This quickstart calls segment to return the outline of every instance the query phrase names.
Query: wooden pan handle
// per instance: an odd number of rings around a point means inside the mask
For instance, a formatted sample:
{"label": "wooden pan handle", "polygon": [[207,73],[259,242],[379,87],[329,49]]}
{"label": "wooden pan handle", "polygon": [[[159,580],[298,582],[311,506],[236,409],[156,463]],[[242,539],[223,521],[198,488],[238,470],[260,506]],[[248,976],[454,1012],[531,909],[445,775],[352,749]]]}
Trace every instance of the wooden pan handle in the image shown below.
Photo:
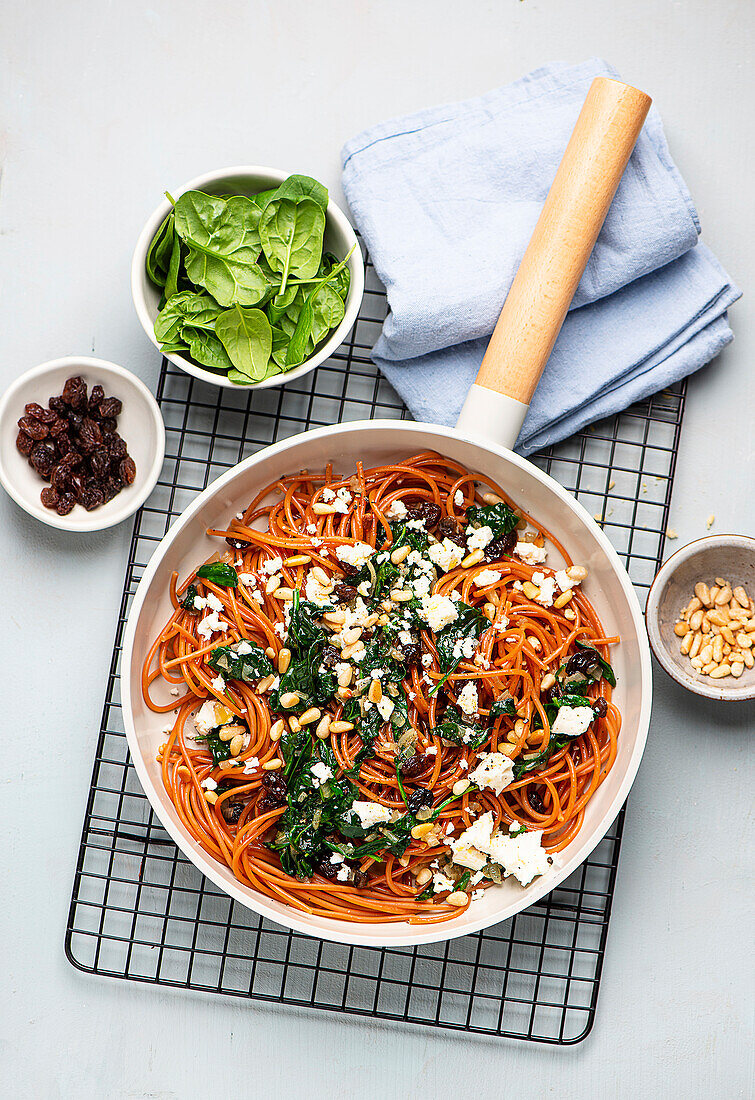
{"label": "wooden pan handle", "polygon": [[[522,418],[555,342],[651,104],[651,99],[644,92],[613,79],[599,77],[593,81],[535,228],[492,335],[473,390],[481,388],[511,399],[522,407]],[[471,427],[470,411],[465,408],[459,427]],[[476,406],[484,395],[476,394]]]}

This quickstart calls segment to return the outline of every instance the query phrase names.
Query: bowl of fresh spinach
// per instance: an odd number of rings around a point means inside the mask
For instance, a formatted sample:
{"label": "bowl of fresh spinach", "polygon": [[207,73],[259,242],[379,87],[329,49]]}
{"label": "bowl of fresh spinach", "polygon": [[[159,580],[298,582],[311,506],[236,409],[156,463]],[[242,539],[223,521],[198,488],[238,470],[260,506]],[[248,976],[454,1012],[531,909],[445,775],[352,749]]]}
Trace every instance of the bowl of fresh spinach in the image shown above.
{"label": "bowl of fresh spinach", "polygon": [[136,245],[131,272],[132,294],[138,317],[149,339],[171,362],[193,376],[216,385],[267,388],[298,378],[324,361],[343,342],[356,319],[364,292],[364,263],[353,227],[322,184],[308,176],[290,175],[269,167],[233,167],[197,177],[166,197],[147,222]]}

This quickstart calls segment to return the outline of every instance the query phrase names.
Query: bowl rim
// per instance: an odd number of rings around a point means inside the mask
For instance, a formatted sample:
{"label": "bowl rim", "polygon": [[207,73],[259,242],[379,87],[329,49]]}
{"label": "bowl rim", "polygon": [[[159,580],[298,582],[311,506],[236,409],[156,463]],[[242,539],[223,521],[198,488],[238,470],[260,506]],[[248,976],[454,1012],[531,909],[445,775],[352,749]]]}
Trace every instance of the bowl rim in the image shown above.
{"label": "bowl rim", "polygon": [[[132,299],[140,324],[153,346],[173,364],[190,375],[210,384],[243,392],[251,390],[271,388],[294,381],[313,370],[328,358],[345,340],[357,319],[364,295],[365,273],[364,257],[355,231],[345,213],[330,195],[325,218],[331,220],[347,238],[348,248],[355,247],[348,265],[351,277],[343,320],[320,349],[293,370],[275,375],[260,382],[241,385],[229,381],[226,376],[202,367],[177,354],[163,352],[154,334],[154,322],[150,314],[142,287],[142,281],[147,253],[156,232],[172,207],[167,197],[160,203],[148,218],[138,237],[132,258],[130,281]],[[187,181],[172,192],[178,197],[190,190],[199,190],[210,184],[217,184],[226,179],[241,176],[264,176],[272,182],[282,183],[291,173],[267,166],[253,165],[237,165],[206,172]]]}
{"label": "bowl rim", "polygon": [[27,514],[51,527],[75,534],[107,529],[121,523],[141,507],[154,489],[163,466],[166,442],[164,421],[157,401],[144,382],[131,371],[112,362],[94,356],[63,356],[38,365],[24,372],[11,382],[0,398],[0,427],[2,427],[13,400],[25,384],[59,369],[83,368],[125,380],[143,397],[156,432],[156,448],[143,483],[138,493],[125,504],[111,509],[109,505],[117,503],[118,497],[77,520],[75,527],[67,522],[68,517],[50,511],[49,516],[41,514],[33,508],[17,489],[8,473],[4,459],[4,447],[0,446],[0,482],[8,494]]}
{"label": "bowl rim", "polygon": [[648,637],[654,655],[666,673],[682,687],[702,697],[723,702],[740,702],[755,698],[755,682],[749,686],[736,681],[730,685],[725,685],[720,681],[704,682],[670,659],[668,649],[661,637],[658,621],[661,594],[670,577],[674,574],[680,565],[700,550],[712,549],[716,546],[739,546],[750,551],[755,559],[755,537],[733,533],[722,533],[703,536],[682,546],[664,562],[655,577],[649,590],[645,610],[645,618]]}
{"label": "bowl rim", "polygon": [[[137,775],[147,798],[161,823],[183,853],[225,894],[267,919],[307,935],[337,943],[377,947],[411,946],[455,939],[491,927],[532,906],[568,878],[589,857],[607,833],[622,808],[637,775],[647,741],[652,708],[653,681],[652,664],[643,618],[636,590],[615,548],[581,503],[548,474],[507,448],[486,440],[477,440],[457,429],[417,422],[377,419],[348,422],[296,434],[260,450],[221,474],[190,502],[154,549],[134,594],[123,636],[121,667],[124,728]],[[282,454],[303,440],[337,439],[343,433],[384,430],[388,427],[398,435],[419,431],[436,436],[442,454],[443,440],[449,434],[525,470],[553,494],[587,527],[597,542],[625,596],[639,650],[639,681],[640,703],[635,742],[617,790],[607,809],[594,827],[583,853],[576,854],[551,869],[551,873],[527,888],[527,900],[510,912],[480,917],[457,928],[450,922],[411,926],[399,935],[365,934],[358,923],[334,922],[335,927],[317,926],[322,918],[305,918],[291,905],[283,917],[264,894],[249,898],[249,888],[225,880],[216,861],[193,842],[179,826],[161,812],[162,795],[149,772],[138,741],[131,697],[136,630],[150,586],[169,546],[212,496],[220,493],[226,484],[251,468],[265,456]]]}

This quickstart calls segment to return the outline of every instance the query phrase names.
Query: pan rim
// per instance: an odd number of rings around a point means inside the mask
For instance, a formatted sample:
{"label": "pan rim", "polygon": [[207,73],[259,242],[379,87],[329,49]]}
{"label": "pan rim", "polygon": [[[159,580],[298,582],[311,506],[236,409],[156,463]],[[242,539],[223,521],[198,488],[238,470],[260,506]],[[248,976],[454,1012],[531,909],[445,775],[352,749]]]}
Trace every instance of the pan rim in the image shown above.
{"label": "pan rim", "polygon": [[[149,802],[161,824],[187,858],[226,895],[274,923],[314,937],[346,945],[377,947],[401,947],[443,942],[471,934],[500,923],[537,903],[569,877],[590,855],[605,836],[621,810],[637,774],[647,740],[652,704],[652,663],[644,619],[634,587],[621,560],[605,534],[579,501],[554,479],[527,460],[496,442],[475,439],[458,429],[420,422],[372,419],[321,427],[297,434],[262,449],[225,472],[204,489],[177,518],[153,552],[134,595],[123,638],[121,670],[124,727],[135,770]],[[303,915],[290,906],[283,915],[266,898],[240,883],[229,883],[218,870],[223,866],[201,850],[181,825],[162,815],[162,795],[152,780],[138,742],[131,698],[135,634],[149,587],[170,545],[210,498],[221,492],[226,484],[261,461],[308,441],[387,429],[399,435],[420,431],[438,438],[438,452],[444,453],[443,440],[451,436],[462,443],[482,448],[535,477],[569,509],[595,538],[623,591],[633,623],[640,659],[639,690],[641,694],[635,743],[617,791],[601,820],[593,829],[580,852],[523,890],[522,904],[507,905],[504,911],[465,922],[463,927],[454,927],[452,921],[431,925],[406,925],[407,932],[395,935],[400,923],[383,925],[393,934],[361,933],[362,925]]]}

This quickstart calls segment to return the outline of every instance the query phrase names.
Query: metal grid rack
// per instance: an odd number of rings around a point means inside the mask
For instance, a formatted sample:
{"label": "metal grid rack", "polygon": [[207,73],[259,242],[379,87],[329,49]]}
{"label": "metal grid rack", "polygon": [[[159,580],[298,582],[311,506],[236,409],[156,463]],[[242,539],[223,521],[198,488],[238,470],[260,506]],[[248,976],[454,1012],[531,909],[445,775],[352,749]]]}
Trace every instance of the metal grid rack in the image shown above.
{"label": "metal grid rack", "polygon": [[[209,387],[164,363],[157,393],[167,428],[166,459],[160,482],[135,524],[66,933],[66,954],[76,968],[100,975],[370,1017],[557,1044],[577,1043],[589,1033],[595,1015],[620,847],[623,813],[589,859],[563,884],[531,908],[495,928],[438,945],[388,949],[346,947],[291,932],[258,917],[220,892],[179,852],[152,813],[129,758],[120,709],[119,663],[124,625],[135,589],[155,546],[191,499],[227,468],[270,443],[314,426],[368,417],[406,418],[408,413],[388,383],[377,374],[368,355],[386,311],[384,291],[370,266],[362,311],[348,342],[314,373],[286,386],[253,393]],[[684,386],[678,386],[535,457],[537,463],[576,495],[601,522],[623,559],[643,599],[661,559],[684,402]]]}

